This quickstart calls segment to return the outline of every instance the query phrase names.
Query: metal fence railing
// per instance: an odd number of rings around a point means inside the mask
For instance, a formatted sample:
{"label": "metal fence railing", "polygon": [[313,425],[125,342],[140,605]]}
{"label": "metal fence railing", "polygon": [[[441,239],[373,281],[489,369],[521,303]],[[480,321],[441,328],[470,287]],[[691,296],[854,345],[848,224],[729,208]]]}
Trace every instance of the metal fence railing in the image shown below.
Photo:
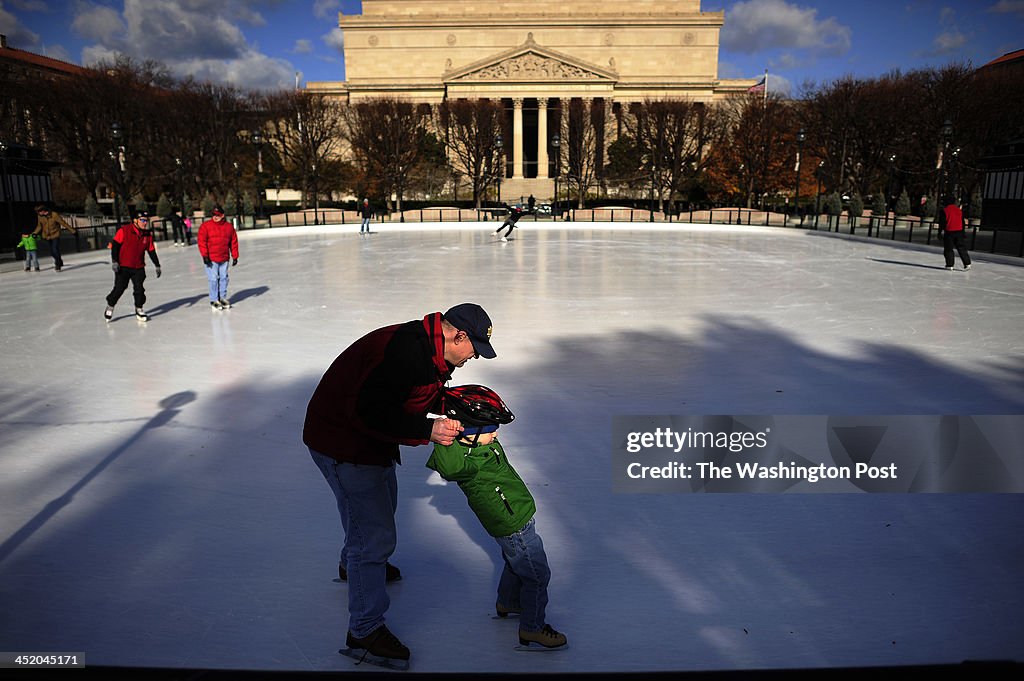
{"label": "metal fence railing", "polygon": [[[778,212],[733,207],[685,211],[675,214],[638,208],[600,207],[568,210],[557,216],[534,214],[525,214],[520,223],[547,222],[582,223],[586,222],[741,225],[792,228],[841,233],[923,245],[941,245],[940,231],[934,221],[911,216],[869,216],[854,218],[848,216],[806,215],[801,219]],[[235,226],[240,230],[303,226],[359,224],[362,218],[357,211],[330,208],[318,210],[309,209],[275,213],[254,220],[252,216],[235,217]],[[471,209],[467,208],[430,207],[374,216],[374,224],[440,222],[475,222],[501,220],[506,212],[500,208]],[[1024,257],[1024,225],[1016,229],[988,229],[980,222],[971,220],[966,232],[968,248],[973,251]],[[78,232],[62,236],[62,247],[68,251],[87,251],[107,248],[118,226],[115,222],[71,216]],[[170,223],[162,218],[153,218],[150,224],[159,242],[172,238]],[[193,222],[193,239],[197,235],[199,225],[204,218],[194,217]]]}

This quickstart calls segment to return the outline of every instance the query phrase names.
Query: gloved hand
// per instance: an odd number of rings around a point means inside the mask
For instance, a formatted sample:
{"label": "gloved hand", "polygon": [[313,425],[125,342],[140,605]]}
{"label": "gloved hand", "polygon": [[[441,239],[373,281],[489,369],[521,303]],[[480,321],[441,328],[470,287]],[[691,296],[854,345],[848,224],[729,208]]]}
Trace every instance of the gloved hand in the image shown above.
{"label": "gloved hand", "polygon": [[239,259],[235,258],[232,261],[232,266],[237,266],[238,262],[238,260]]}
{"label": "gloved hand", "polygon": [[119,272],[120,267],[118,262],[112,262],[112,271],[115,273]]}
{"label": "gloved hand", "polygon": [[157,266],[155,269],[156,274],[157,278],[160,278],[162,271],[160,266]]}
{"label": "gloved hand", "polygon": [[212,266],[212,260],[208,257],[207,257],[203,259],[204,263],[207,267]]}

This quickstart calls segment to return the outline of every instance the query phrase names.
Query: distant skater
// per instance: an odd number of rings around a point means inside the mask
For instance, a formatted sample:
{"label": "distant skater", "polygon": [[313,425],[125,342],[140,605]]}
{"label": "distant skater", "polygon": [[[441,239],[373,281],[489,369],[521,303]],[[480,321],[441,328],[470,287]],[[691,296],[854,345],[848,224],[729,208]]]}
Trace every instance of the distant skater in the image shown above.
{"label": "distant skater", "polygon": [[939,214],[939,222],[940,230],[943,230],[943,244],[945,264],[945,268],[950,271],[954,270],[954,250],[958,253],[965,271],[971,270],[972,266],[969,253],[963,241],[964,232],[963,217],[962,211],[952,196],[945,196],[943,202],[945,207]]}
{"label": "distant skater", "polygon": [[496,234],[507,228],[507,232],[501,237],[501,241],[507,241],[507,237],[510,236],[516,224],[523,214],[524,212],[521,206],[517,206],[510,209],[509,214],[503,223],[495,232]]}
{"label": "distant skater", "polygon": [[370,222],[374,215],[374,212],[367,198],[364,198],[360,211],[362,220],[360,233],[370,233]]}

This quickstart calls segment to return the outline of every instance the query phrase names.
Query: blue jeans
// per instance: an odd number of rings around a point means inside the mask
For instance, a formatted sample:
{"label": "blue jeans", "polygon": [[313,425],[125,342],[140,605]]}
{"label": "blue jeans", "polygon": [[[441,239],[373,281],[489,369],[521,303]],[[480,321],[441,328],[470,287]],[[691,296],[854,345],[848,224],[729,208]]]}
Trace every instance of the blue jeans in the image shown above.
{"label": "blue jeans", "polygon": [[535,520],[531,519],[523,528],[509,536],[495,538],[502,550],[504,566],[497,590],[498,601],[507,608],[521,609],[520,628],[526,631],[540,631],[545,624],[545,612],[548,599],[547,589],[550,579],[550,570],[541,538],[535,531]]}
{"label": "blue jeans", "polygon": [[26,251],[26,261],[25,269],[29,269],[34,266],[35,269],[39,269],[39,264],[38,255],[37,251]]}
{"label": "blue jeans", "polygon": [[361,233],[364,231],[368,232],[370,231],[369,224],[371,219],[365,216],[362,220]]}
{"label": "blue jeans", "polygon": [[49,245],[50,253],[54,262],[55,269],[61,269],[63,266],[63,262],[60,249],[60,236],[56,238],[47,240]]}
{"label": "blue jeans", "polygon": [[390,600],[385,590],[386,564],[396,547],[397,533],[394,516],[397,508],[398,490],[395,466],[359,465],[339,462],[310,448],[310,454],[334,493],[345,534],[344,544],[340,558],[347,571],[349,616],[349,629],[355,637],[364,638],[384,623]]}
{"label": "blue jeans", "polygon": [[229,260],[222,263],[214,262],[210,265],[206,267],[209,285],[209,296],[211,302],[221,299],[227,300]]}

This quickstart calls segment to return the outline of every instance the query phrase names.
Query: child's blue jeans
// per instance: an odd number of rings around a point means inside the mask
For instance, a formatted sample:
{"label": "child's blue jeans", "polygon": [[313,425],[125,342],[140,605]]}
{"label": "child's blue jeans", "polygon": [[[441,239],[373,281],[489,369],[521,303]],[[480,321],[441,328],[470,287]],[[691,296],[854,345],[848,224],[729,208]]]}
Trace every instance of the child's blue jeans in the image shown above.
{"label": "child's blue jeans", "polygon": [[499,581],[497,592],[498,601],[508,609],[521,609],[520,628],[526,631],[540,631],[545,624],[545,612],[548,599],[547,589],[550,579],[550,570],[541,538],[535,531],[535,519],[531,519],[523,528],[509,536],[494,537],[501,548],[505,565]]}

